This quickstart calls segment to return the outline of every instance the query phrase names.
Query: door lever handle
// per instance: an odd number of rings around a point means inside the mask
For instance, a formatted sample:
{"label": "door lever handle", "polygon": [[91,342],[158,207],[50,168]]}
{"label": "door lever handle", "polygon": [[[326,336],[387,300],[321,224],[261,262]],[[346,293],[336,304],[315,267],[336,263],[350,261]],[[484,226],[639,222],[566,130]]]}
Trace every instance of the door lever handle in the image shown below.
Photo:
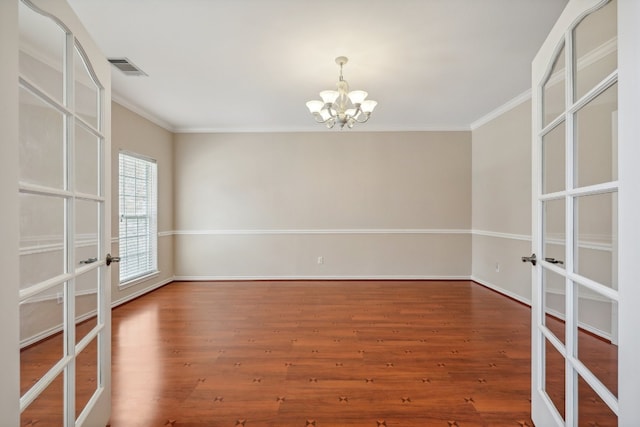
{"label": "door lever handle", "polygon": [[83,260],[80,261],[79,264],[89,264],[94,263],[98,261],[98,259],[94,257],[90,258]]}
{"label": "door lever handle", "polygon": [[107,254],[106,259],[106,265],[108,266],[113,262],[120,262],[120,257],[112,257],[111,254]]}
{"label": "door lever handle", "polygon": [[554,264],[558,264],[562,265],[565,263],[561,260],[557,260],[554,258],[545,258],[545,261]]}
{"label": "door lever handle", "polygon": [[522,262],[530,262],[534,267],[537,263],[537,259],[535,253],[528,257],[525,257],[527,256],[521,258]]}

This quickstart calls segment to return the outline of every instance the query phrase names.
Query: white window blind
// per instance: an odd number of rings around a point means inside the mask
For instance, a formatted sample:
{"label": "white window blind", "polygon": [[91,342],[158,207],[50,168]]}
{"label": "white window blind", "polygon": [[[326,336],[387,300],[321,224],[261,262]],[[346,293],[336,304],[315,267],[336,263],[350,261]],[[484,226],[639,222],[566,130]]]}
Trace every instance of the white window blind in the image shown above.
{"label": "white window blind", "polygon": [[156,161],[121,152],[119,156],[119,230],[120,284],[128,282],[157,271],[157,172]]}

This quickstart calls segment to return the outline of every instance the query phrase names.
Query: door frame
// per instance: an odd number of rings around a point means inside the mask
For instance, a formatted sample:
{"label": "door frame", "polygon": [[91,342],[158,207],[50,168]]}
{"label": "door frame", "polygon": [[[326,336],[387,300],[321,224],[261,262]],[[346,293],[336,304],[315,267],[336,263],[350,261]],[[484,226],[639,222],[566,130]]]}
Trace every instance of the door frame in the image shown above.
{"label": "door frame", "polygon": [[619,321],[618,399],[619,405],[619,426],[640,425],[640,406],[638,402],[640,395],[640,371],[638,367],[637,356],[640,352],[640,340],[637,327],[640,323],[640,287],[638,283],[640,276],[640,263],[638,259],[640,252],[640,222],[638,216],[640,209],[640,168],[638,164],[640,157],[640,121],[637,116],[640,109],[640,30],[640,3],[636,0],[618,0],[618,45],[619,107],[618,111],[619,125],[618,132],[619,142],[618,146],[619,160],[618,164],[619,192],[618,198],[619,214],[618,290],[620,302],[618,307]]}
{"label": "door frame", "polygon": [[18,295],[19,285],[19,262],[18,257],[19,237],[18,168],[18,108],[18,1],[0,1],[0,57],[3,63],[0,69],[0,128],[3,134],[0,146],[0,199],[3,203],[0,225],[0,233],[2,240],[0,247],[0,266],[3,277],[3,283],[0,289],[0,367],[3,379],[0,383],[0,413],[4,422],[8,425],[19,425],[19,371],[19,299]]}

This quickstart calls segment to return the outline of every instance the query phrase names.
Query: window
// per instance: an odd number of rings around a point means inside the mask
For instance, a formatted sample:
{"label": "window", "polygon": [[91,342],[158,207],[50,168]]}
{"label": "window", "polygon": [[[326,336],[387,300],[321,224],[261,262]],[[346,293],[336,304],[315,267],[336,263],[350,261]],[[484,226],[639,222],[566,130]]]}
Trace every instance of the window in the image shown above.
{"label": "window", "polygon": [[119,156],[119,255],[121,259],[120,264],[120,284],[122,284],[153,273],[157,272],[157,166],[155,161],[134,155],[121,152]]}

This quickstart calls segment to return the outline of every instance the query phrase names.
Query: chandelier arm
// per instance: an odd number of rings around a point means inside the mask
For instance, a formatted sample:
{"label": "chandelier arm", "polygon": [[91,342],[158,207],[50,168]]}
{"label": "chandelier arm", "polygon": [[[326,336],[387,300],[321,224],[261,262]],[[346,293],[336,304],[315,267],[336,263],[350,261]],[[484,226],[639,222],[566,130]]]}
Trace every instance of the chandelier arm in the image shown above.
{"label": "chandelier arm", "polygon": [[[363,123],[367,122],[370,116],[370,113],[367,113],[361,110],[360,105],[358,105],[357,108],[356,112],[353,117],[357,123]],[[360,120],[358,115],[358,111],[359,112],[363,113],[359,116],[363,116],[365,117],[364,120]]]}
{"label": "chandelier arm", "polygon": [[370,117],[370,113],[363,113],[365,117],[365,119],[364,120],[360,120],[356,119],[356,122],[359,123],[364,123],[368,121]]}
{"label": "chandelier arm", "polygon": [[[329,118],[333,118],[337,117],[338,111],[337,107],[336,109],[336,104],[335,102],[331,104],[327,103],[323,108],[325,108],[326,109],[330,116]],[[333,111],[332,110],[336,112],[335,114],[331,112]]]}
{"label": "chandelier arm", "polygon": [[[331,104],[327,103],[323,109],[326,110],[329,115],[326,119],[323,119],[321,114],[319,112],[313,113],[314,118],[317,123],[321,123],[325,124],[329,122],[330,120],[334,119],[338,119],[339,114],[338,110],[334,107],[334,104]],[[335,114],[331,112],[334,110]]]}
{"label": "chandelier arm", "polygon": [[314,119],[316,123],[326,123],[327,120],[329,120],[330,119],[325,120],[323,120],[321,116],[317,113],[314,113]]}
{"label": "chandelier arm", "polygon": [[321,123],[325,124],[326,123],[333,118],[333,116],[329,116],[327,119],[323,119],[321,115],[318,113],[314,113],[313,116],[316,122],[317,123]]}

